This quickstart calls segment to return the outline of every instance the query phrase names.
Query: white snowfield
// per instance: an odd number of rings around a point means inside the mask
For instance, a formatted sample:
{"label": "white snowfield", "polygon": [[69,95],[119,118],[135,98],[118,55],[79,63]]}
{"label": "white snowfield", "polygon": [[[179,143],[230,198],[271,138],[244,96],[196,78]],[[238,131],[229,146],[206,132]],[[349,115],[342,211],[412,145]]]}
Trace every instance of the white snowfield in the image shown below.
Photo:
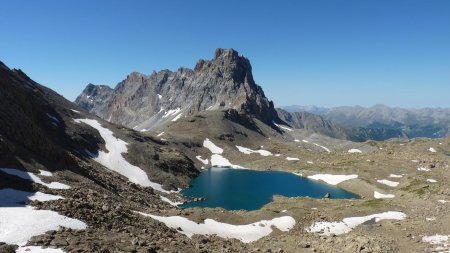
{"label": "white snowfield", "polygon": [[433,179],[427,179],[426,181],[430,183],[437,183],[437,180]]}
{"label": "white snowfield", "polygon": [[70,189],[70,186],[57,182],[46,183],[41,180],[36,174],[29,172],[21,170],[9,168],[0,168],[0,171],[2,171],[5,173],[16,176],[23,179],[37,183],[45,186],[52,189]]}
{"label": "white snowfield", "polygon": [[223,153],[223,149],[217,146],[207,138],[206,138],[203,143],[203,146],[211,151],[211,153],[216,154],[221,154]]}
{"label": "white snowfield", "polygon": [[322,235],[327,235],[336,234],[334,235],[344,234],[349,232],[359,225],[363,224],[363,223],[373,219],[377,222],[384,220],[404,220],[407,216],[403,212],[390,211],[386,212],[359,217],[353,217],[345,218],[341,221],[335,222],[317,222],[313,224],[308,228],[306,230],[311,233],[319,233]]}
{"label": "white snowfield", "polygon": [[392,178],[401,178],[404,176],[402,175],[390,174],[389,177]]}
{"label": "white snowfield", "polygon": [[397,187],[399,184],[399,182],[392,181],[384,179],[380,180],[377,180],[378,183],[384,184],[391,187]]}
{"label": "white snowfield", "polygon": [[332,185],[336,185],[347,180],[354,179],[358,178],[358,175],[354,174],[348,175],[341,175],[323,174],[315,174],[317,175],[308,176],[309,179],[317,180],[321,180],[328,184]]}
{"label": "white snowfield", "polygon": [[48,171],[43,170],[39,170],[40,172],[40,174],[38,175],[48,177],[54,176],[52,175],[54,174]]}
{"label": "white snowfield", "polygon": [[39,246],[21,246],[23,247],[19,247],[16,251],[16,253],[63,253],[66,252],[61,249],[47,248],[43,248]]}
{"label": "white snowfield", "polygon": [[348,150],[348,153],[362,153],[362,151],[358,149],[352,149]]}
{"label": "white snowfield", "polygon": [[286,160],[291,161],[297,161],[300,159],[298,158],[290,157],[286,157]]}
{"label": "white snowfield", "polygon": [[319,147],[323,149],[329,153],[332,151],[328,148],[324,146],[320,145],[316,143],[313,143],[314,145]]}
{"label": "white snowfield", "polygon": [[3,242],[11,244],[17,244],[21,246],[25,245],[30,238],[37,235],[43,234],[47,231],[52,230],[57,230],[59,226],[62,226],[74,229],[86,229],[86,224],[78,220],[69,218],[61,215],[53,211],[47,210],[36,210],[30,206],[24,206],[24,203],[31,201],[49,201],[63,198],[60,196],[36,192],[26,192],[8,188],[1,190],[0,191],[0,242]]}
{"label": "white snowfield", "polygon": [[170,116],[174,116],[180,112],[181,110],[181,108],[177,108],[175,109],[174,109],[166,111],[162,117],[163,118],[169,117]]}
{"label": "white snowfield", "polygon": [[196,159],[203,163],[203,164],[207,165],[209,163],[208,159],[202,159],[202,156],[198,155],[200,156],[196,156]]}
{"label": "white snowfield", "polygon": [[422,241],[428,243],[432,245],[436,245],[437,246],[433,252],[447,253],[450,252],[450,245],[449,243],[450,235],[444,235],[434,234],[436,235],[428,236],[424,236],[422,237]]}
{"label": "white snowfield", "polygon": [[177,121],[180,117],[181,119],[182,113],[178,114],[177,116],[171,120],[173,122]]}
{"label": "white snowfield", "polygon": [[53,200],[64,199],[62,196],[43,193],[41,192],[29,192],[17,190],[10,188],[5,188],[0,190],[0,209],[2,205],[3,206],[17,205],[18,204],[27,203],[31,201],[49,201]]}
{"label": "white snowfield", "polygon": [[448,241],[450,237],[450,235],[443,235],[435,234],[437,235],[428,236],[424,236],[422,237],[422,241],[425,242],[432,244],[444,244],[448,243]]}
{"label": "white snowfield", "polygon": [[424,167],[420,167],[416,169],[419,171],[422,171],[427,172],[431,171],[431,169]]}
{"label": "white snowfield", "polygon": [[75,119],[74,121],[77,123],[84,123],[98,130],[101,136],[105,142],[105,146],[108,151],[107,153],[103,151],[98,151],[98,156],[93,158],[93,160],[101,164],[107,168],[120,174],[126,177],[132,182],[140,185],[146,187],[150,187],[154,189],[159,191],[168,193],[169,191],[164,190],[160,184],[150,181],[146,173],[140,168],[131,164],[125,160],[121,153],[127,153],[127,143],[122,140],[117,138],[113,136],[113,132],[110,130],[101,126],[101,125],[97,120],[87,119]]}
{"label": "white snowfield", "polygon": [[211,157],[211,165],[214,167],[240,167],[235,165],[234,165],[229,162],[229,160],[225,158],[221,155],[217,154],[213,154]]}
{"label": "white snowfield", "polygon": [[236,148],[241,152],[245,154],[259,153],[262,156],[271,156],[272,154],[272,153],[266,150],[261,149],[259,150],[254,150],[244,147],[236,145]]}
{"label": "white snowfield", "polygon": [[73,229],[86,229],[86,224],[78,220],[63,216],[53,211],[47,210],[36,210],[29,206],[24,207],[0,207],[0,241],[5,243],[23,245],[34,236],[42,234],[50,230],[58,230],[58,227],[61,226]]}
{"label": "white snowfield", "polygon": [[277,124],[273,122],[273,124],[280,128],[288,131],[292,131],[292,129],[281,125]]}
{"label": "white snowfield", "polygon": [[428,150],[433,153],[438,152],[432,147],[431,146]]}
{"label": "white snowfield", "polygon": [[173,206],[177,206],[183,204],[183,202],[174,202],[167,198],[163,196],[160,196],[160,199],[163,201],[168,203]]}
{"label": "white snowfield", "polygon": [[60,121],[58,120],[59,119],[54,116],[48,113],[47,112],[47,116],[56,123],[60,123]]}
{"label": "white snowfield", "polygon": [[43,248],[39,246],[21,246],[23,247],[19,247],[16,251],[16,253],[62,253],[66,252],[61,249],[55,248],[57,249],[51,248]]}
{"label": "white snowfield", "polygon": [[256,241],[263,237],[268,235],[273,231],[271,227],[273,226],[284,232],[288,231],[293,228],[296,222],[291,216],[285,216],[268,220],[261,220],[261,221],[245,225],[235,225],[218,222],[212,219],[207,219],[201,224],[196,223],[184,217],[176,216],[165,217],[138,212],[139,214],[150,217],[163,223],[167,226],[175,229],[180,228],[182,229],[177,231],[191,238],[194,234],[205,235],[216,235],[223,238],[232,238],[240,240],[245,243],[248,243]]}
{"label": "white snowfield", "polygon": [[210,157],[211,162],[211,166],[216,167],[223,167],[238,168],[243,169],[243,167],[237,165],[233,165],[230,161],[221,155],[223,153],[223,149],[217,146],[211,141],[207,138],[203,141],[203,146],[208,149],[209,149],[212,154],[211,159]]}
{"label": "white snowfield", "polygon": [[383,194],[379,192],[375,191],[374,192],[374,198],[377,199],[385,199],[394,198],[395,196],[396,195],[390,194]]}

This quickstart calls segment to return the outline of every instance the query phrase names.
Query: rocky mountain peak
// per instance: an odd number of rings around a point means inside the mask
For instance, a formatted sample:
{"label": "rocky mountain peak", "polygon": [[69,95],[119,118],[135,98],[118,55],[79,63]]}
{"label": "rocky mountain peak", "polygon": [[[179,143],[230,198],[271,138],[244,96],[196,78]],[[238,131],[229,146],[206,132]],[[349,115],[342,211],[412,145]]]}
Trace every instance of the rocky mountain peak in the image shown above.
{"label": "rocky mountain peak", "polygon": [[272,102],[266,98],[261,87],[256,84],[253,78],[250,61],[233,49],[219,49],[215,51],[214,58],[210,60],[199,60],[193,70],[186,68],[180,68],[176,71],[162,70],[147,76],[136,72],[131,73],[127,78],[118,84],[115,89],[94,89],[88,86],[75,102],[85,109],[113,122],[137,129],[150,129],[157,125],[166,124],[176,120],[183,116],[195,114],[204,110],[224,110],[233,109],[257,118],[269,124],[278,118]]}

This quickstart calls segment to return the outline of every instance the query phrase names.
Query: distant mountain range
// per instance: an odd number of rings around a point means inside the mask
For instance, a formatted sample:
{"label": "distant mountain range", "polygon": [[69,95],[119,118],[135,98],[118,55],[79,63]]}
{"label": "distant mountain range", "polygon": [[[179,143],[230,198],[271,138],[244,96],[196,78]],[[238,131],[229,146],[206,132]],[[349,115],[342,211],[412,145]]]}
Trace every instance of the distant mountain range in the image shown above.
{"label": "distant mountain range", "polygon": [[318,115],[337,124],[347,127],[355,127],[368,128],[376,130],[382,129],[386,131],[399,131],[404,136],[409,138],[422,137],[436,138],[448,136],[450,127],[450,108],[430,108],[416,109],[394,108],[379,104],[368,108],[359,106],[344,106],[331,108],[327,108],[315,106],[302,106],[296,105],[283,107],[283,109],[289,112],[306,112]]}

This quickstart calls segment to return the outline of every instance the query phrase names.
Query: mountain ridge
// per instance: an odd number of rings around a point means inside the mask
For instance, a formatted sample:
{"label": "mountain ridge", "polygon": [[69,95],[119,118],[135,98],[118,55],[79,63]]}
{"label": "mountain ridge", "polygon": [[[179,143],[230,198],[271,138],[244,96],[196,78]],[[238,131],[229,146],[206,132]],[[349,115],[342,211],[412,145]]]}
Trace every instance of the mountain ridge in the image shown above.
{"label": "mountain ridge", "polygon": [[232,109],[255,117],[268,124],[279,120],[272,101],[268,100],[260,86],[254,82],[250,61],[232,49],[219,49],[215,51],[214,58],[210,60],[198,60],[194,69],[180,68],[175,71],[163,70],[147,75],[136,72],[131,73],[113,89],[102,86],[88,85],[75,101],[79,106],[111,122],[139,130],[147,130],[167,125],[183,116],[194,114],[204,110],[223,110]]}
{"label": "mountain ridge", "polygon": [[351,127],[359,127],[375,129],[395,130],[400,131],[408,138],[423,137],[435,138],[448,136],[450,133],[450,108],[428,108],[410,109],[395,107],[390,107],[382,104],[378,104],[370,107],[354,106],[344,106],[329,108],[321,108],[321,110],[316,110],[314,106],[310,108],[302,106],[290,106],[286,108],[291,112],[300,111],[304,111],[316,114],[344,126]]}

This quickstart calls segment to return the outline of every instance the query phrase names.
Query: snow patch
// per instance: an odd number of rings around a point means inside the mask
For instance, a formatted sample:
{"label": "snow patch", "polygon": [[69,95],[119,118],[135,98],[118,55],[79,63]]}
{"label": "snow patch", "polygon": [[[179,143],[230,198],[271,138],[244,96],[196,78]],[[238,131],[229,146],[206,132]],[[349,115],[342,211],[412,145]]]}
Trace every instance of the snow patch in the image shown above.
{"label": "snow patch", "polygon": [[374,192],[374,198],[377,199],[385,199],[394,198],[395,196],[396,195],[390,194],[383,194],[379,192],[375,191]]}
{"label": "snow patch", "polygon": [[296,139],[295,138],[294,142],[300,142],[300,140]]}
{"label": "snow patch", "polygon": [[392,181],[384,179],[380,180],[377,180],[378,183],[384,184],[391,187],[397,187],[399,184],[399,182]]}
{"label": "snow patch", "polygon": [[47,116],[56,123],[60,123],[60,122],[58,118],[48,113],[46,113]]}
{"label": "snow patch", "polygon": [[230,163],[228,159],[225,158],[221,155],[217,154],[213,154],[211,157],[211,165],[214,167],[238,167],[240,166],[236,166]]}
{"label": "snow patch", "polygon": [[77,113],[81,113],[79,111],[72,109],[70,109],[71,111]]}
{"label": "snow patch", "polygon": [[38,170],[40,171],[39,175],[42,176],[49,177],[53,176],[53,173],[52,173],[48,171],[42,170]]}
{"label": "snow patch", "polygon": [[113,132],[110,130],[101,126],[101,125],[97,120],[87,119],[75,119],[75,123],[85,123],[98,130],[101,136],[105,142],[105,146],[108,151],[107,153],[103,151],[98,151],[98,156],[93,158],[93,160],[101,164],[107,168],[118,173],[123,176],[127,178],[132,182],[140,185],[146,187],[150,187],[154,189],[159,191],[168,193],[169,191],[164,190],[160,184],[150,181],[146,173],[140,168],[131,164],[125,160],[121,153],[127,153],[127,143],[122,140],[117,138],[113,136]]}
{"label": "snow patch", "polygon": [[23,247],[19,247],[16,251],[16,253],[63,253],[66,252],[61,249],[57,248],[43,248],[39,246],[21,246]]}
{"label": "snow patch", "polygon": [[181,216],[174,216],[166,217],[148,214],[139,212],[139,214],[150,217],[163,223],[167,226],[174,229],[181,228],[181,230],[176,230],[190,238],[195,234],[206,235],[216,235],[223,238],[232,238],[240,240],[245,243],[248,243],[256,241],[268,235],[273,231],[271,226],[273,226],[282,231],[286,232],[293,228],[296,222],[291,216],[285,216],[268,220],[264,220],[246,225],[235,225],[219,222],[212,219],[206,219],[203,223],[199,224]]}
{"label": "snow patch", "polygon": [[431,146],[428,150],[433,153],[438,152],[432,147]]}
{"label": "snow patch", "polygon": [[299,159],[300,158],[286,157],[286,160],[291,161],[298,161]]}
{"label": "snow patch", "polygon": [[444,200],[440,199],[442,200],[438,200],[438,202],[444,204],[450,201]]}
{"label": "snow patch", "polygon": [[236,145],[237,149],[241,152],[245,154],[259,153],[262,156],[271,156],[272,154],[272,153],[266,150],[261,150],[263,149],[258,150],[254,150],[244,147]]}
{"label": "snow patch", "polygon": [[43,193],[41,192],[30,192],[22,191],[10,188],[5,188],[0,190],[0,207],[3,206],[8,206],[12,205],[14,206],[18,205],[22,205],[31,201],[50,201],[55,200],[64,199],[62,196]]}
{"label": "snow patch", "polygon": [[424,236],[422,237],[422,241],[428,243],[432,245],[442,245],[438,247],[432,252],[442,252],[440,253],[448,252],[446,253],[450,252],[450,247],[449,243],[450,235],[443,235],[435,234],[437,235],[428,236]]}
{"label": "snow patch", "polygon": [[158,94],[157,95],[159,99],[162,99],[162,95]]}
{"label": "snow patch", "polygon": [[348,175],[341,175],[323,174],[315,174],[317,175],[308,176],[309,179],[317,180],[321,180],[328,184],[335,185],[336,185],[347,180],[354,179],[358,178],[358,175],[354,174]]}
{"label": "snow patch", "polygon": [[211,151],[211,153],[216,154],[221,154],[223,153],[223,149],[217,146],[207,138],[206,138],[203,143],[203,146]]}
{"label": "snow patch", "polygon": [[310,142],[306,140],[302,140],[302,142],[307,143],[308,143]]}
{"label": "snow patch", "polygon": [[323,149],[329,153],[331,152],[331,150],[324,146],[320,145],[316,143],[312,143],[315,145]]}
{"label": "snow patch", "polygon": [[52,189],[70,189],[70,186],[57,182],[46,183],[41,180],[38,176],[33,173],[16,169],[8,168],[0,168],[0,171],[4,171],[3,172],[23,179],[37,183],[45,186]]}
{"label": "snow patch", "polygon": [[158,137],[162,136],[165,132],[164,131],[160,133],[156,136]]}
{"label": "snow patch", "polygon": [[273,124],[280,128],[288,131],[292,131],[292,129],[278,124],[274,123]]}
{"label": "snow patch", "polygon": [[422,167],[417,168],[418,171],[422,171],[427,172],[432,171],[428,168]]}
{"label": "snow patch", "polygon": [[404,175],[390,174],[389,177],[394,178],[402,178],[403,176]]}
{"label": "snow patch", "polygon": [[181,119],[182,113],[181,113],[179,114],[178,114],[175,118],[171,120],[173,122],[177,121],[180,117]]}
{"label": "snow patch", "polygon": [[430,183],[437,183],[437,180],[433,179],[427,179],[426,181]]}
{"label": "snow patch", "polygon": [[391,211],[359,217],[353,217],[345,218],[341,221],[335,222],[317,222],[313,224],[305,230],[310,233],[319,233],[322,235],[327,235],[336,234],[334,235],[344,234],[349,232],[359,225],[363,224],[363,223],[373,219],[377,222],[384,220],[403,220],[408,216],[401,212]]}
{"label": "snow patch", "polygon": [[53,211],[47,210],[36,210],[28,205],[24,207],[0,207],[0,241],[11,244],[25,245],[27,241],[31,239],[31,237],[43,234],[50,230],[57,230],[61,226],[73,229],[86,229],[86,224],[78,220],[63,216]]}
{"label": "snow patch", "polygon": [[163,201],[168,203],[173,206],[178,206],[184,203],[182,202],[174,202],[167,198],[163,196],[160,196],[160,199]]}
{"label": "snow patch", "polygon": [[202,157],[200,156],[196,156],[196,159],[200,161],[204,164],[207,165],[209,163],[208,159],[202,159]]}
{"label": "snow patch", "polygon": [[171,109],[173,110],[166,111],[162,117],[163,118],[169,117],[170,116],[174,116],[180,112],[181,110],[181,108],[177,108],[175,109]]}
{"label": "snow patch", "polygon": [[362,151],[358,149],[352,149],[348,150],[348,153],[362,153]]}

